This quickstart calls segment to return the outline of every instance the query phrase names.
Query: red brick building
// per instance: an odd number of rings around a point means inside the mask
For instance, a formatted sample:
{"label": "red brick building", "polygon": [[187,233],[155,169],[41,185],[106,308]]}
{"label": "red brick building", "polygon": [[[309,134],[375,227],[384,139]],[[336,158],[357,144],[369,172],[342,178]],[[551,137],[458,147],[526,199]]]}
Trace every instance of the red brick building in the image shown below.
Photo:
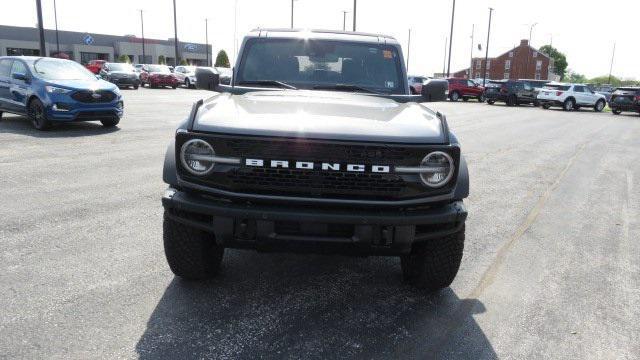
{"label": "red brick building", "polygon": [[[520,45],[510,50],[499,56],[487,59],[487,79],[532,79],[555,80],[553,61],[545,54],[528,45],[528,40],[521,40]],[[485,58],[473,58],[472,70],[470,78],[483,78],[482,73],[484,66]],[[469,68],[453,73],[453,77],[469,78]]]}

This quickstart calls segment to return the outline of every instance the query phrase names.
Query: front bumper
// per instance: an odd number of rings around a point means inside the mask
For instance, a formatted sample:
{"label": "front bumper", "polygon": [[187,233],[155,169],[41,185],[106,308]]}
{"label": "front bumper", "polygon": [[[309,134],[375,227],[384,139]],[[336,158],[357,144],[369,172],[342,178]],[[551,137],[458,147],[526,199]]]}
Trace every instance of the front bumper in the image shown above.
{"label": "front bumper", "polygon": [[413,243],[424,241],[449,235],[461,230],[466,220],[467,212],[462,201],[424,207],[387,209],[378,209],[350,208],[268,205],[234,202],[220,198],[206,197],[169,188],[162,200],[166,217],[182,224],[215,234],[216,241],[223,246],[233,248],[246,248],[262,250],[306,251],[315,252],[350,253],[366,255],[397,255],[409,253]]}
{"label": "front bumper", "polygon": [[137,78],[128,78],[125,77],[121,78],[110,78],[109,81],[114,84],[118,86],[133,86],[140,85],[140,80]]}

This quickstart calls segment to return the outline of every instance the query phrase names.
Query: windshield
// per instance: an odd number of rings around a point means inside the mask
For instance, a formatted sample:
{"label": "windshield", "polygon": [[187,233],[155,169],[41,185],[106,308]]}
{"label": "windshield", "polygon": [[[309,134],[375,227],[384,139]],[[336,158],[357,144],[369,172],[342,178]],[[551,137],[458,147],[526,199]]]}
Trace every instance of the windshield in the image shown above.
{"label": "windshield", "polygon": [[149,65],[148,70],[149,68],[149,72],[160,73],[164,73],[169,74],[171,73],[169,67],[164,65]]}
{"label": "windshield", "polygon": [[31,67],[35,76],[45,80],[90,80],[97,81],[95,75],[81,65],[73,61],[61,60],[56,60],[49,58],[41,58],[34,62]]}
{"label": "windshield", "polygon": [[109,63],[104,65],[107,67],[108,71],[115,71],[130,72],[134,71],[133,66],[129,64],[123,63]]}
{"label": "windshield", "polygon": [[321,40],[279,39],[253,39],[246,43],[242,61],[239,67],[237,84],[271,81],[283,82],[299,88],[313,89],[317,87],[328,88],[337,85],[349,85],[351,89],[360,88],[376,92],[392,94],[403,94],[405,84],[402,75],[401,59],[395,47],[386,45],[354,42]]}

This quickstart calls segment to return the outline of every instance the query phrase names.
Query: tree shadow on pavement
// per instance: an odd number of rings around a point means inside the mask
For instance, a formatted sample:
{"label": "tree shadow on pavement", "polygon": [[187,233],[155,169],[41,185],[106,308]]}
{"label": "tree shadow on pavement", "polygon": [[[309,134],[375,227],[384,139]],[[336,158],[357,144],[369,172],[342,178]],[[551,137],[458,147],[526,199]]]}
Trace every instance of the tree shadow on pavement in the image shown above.
{"label": "tree shadow on pavement", "polygon": [[104,127],[99,121],[85,122],[76,122],[54,123],[50,129],[45,131],[38,130],[33,127],[30,120],[23,116],[15,116],[3,114],[0,124],[0,134],[7,133],[22,135],[39,138],[52,138],[75,137],[80,137],[101,135],[113,133],[119,131],[118,126],[108,128]]}
{"label": "tree shadow on pavement", "polygon": [[136,349],[141,359],[189,359],[212,358],[220,359],[255,358],[378,358],[382,359],[401,358],[454,358],[495,359],[496,355],[490,343],[471,315],[485,312],[483,304],[474,299],[459,299],[450,288],[431,295],[402,284],[398,258],[359,258],[280,254],[262,254],[245,251],[227,251],[221,274],[214,280],[203,282],[189,282],[176,277],[171,281],[148,321],[146,330],[137,343]]}

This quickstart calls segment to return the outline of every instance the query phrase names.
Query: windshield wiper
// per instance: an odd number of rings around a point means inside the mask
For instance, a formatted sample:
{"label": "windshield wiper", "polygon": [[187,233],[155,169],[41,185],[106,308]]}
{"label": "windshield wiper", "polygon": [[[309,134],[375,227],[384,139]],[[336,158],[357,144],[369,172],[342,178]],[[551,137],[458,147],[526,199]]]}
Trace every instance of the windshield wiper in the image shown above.
{"label": "windshield wiper", "polygon": [[382,95],[378,92],[374,91],[370,89],[355,85],[347,84],[337,84],[333,85],[317,85],[312,88],[318,90],[332,90],[360,92],[364,92],[378,95]]}
{"label": "windshield wiper", "polygon": [[249,81],[242,81],[237,84],[240,85],[250,85],[271,86],[277,86],[283,88],[294,90],[299,90],[294,86],[289,84],[281,81],[271,80],[253,80]]}

